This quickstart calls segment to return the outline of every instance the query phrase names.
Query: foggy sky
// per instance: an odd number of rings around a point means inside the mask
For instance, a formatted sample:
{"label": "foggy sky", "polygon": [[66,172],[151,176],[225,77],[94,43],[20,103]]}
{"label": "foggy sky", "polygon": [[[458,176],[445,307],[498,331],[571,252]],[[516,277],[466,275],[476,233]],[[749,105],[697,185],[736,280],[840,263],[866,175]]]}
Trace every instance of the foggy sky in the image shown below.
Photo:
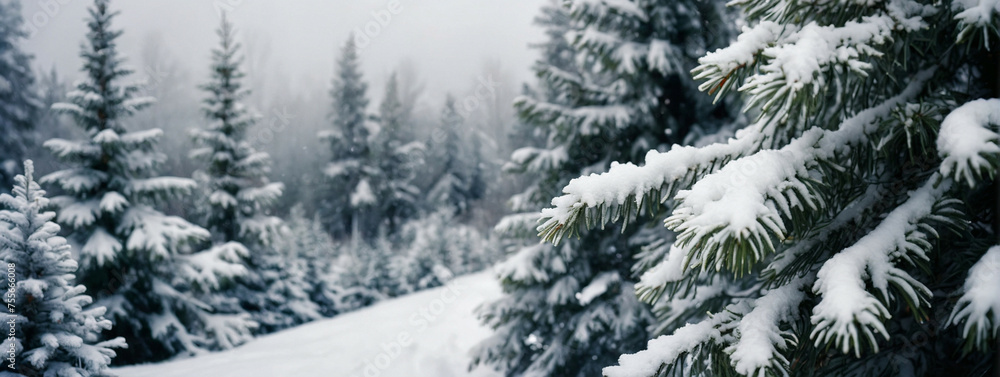
{"label": "foggy sky", "polygon": [[[266,73],[273,86],[285,85],[292,91],[319,86],[327,88],[334,71],[334,60],[350,33],[359,31],[371,37],[371,43],[362,50],[362,66],[374,100],[379,98],[383,84],[391,71],[405,58],[412,61],[427,87],[427,96],[439,99],[446,92],[466,91],[483,71],[486,62],[499,60],[513,87],[531,79],[530,66],[539,54],[527,45],[544,39],[542,30],[531,24],[544,0],[429,0],[425,1],[399,0],[400,8],[385,25],[377,28],[366,24],[378,22],[372,12],[386,14],[389,0],[112,0],[112,8],[121,11],[113,26],[126,32],[119,40],[119,49],[128,59],[128,64],[141,74],[152,67],[143,67],[139,58],[146,40],[161,39],[167,52],[198,82],[206,82],[210,52],[217,44],[218,11],[225,8],[238,29],[247,54],[265,57],[263,67],[250,75]],[[61,76],[72,79],[80,78],[79,46],[84,39],[86,10],[93,2],[88,0],[21,0],[25,22],[33,34],[23,47],[35,56],[35,67],[45,71],[55,66]]]}

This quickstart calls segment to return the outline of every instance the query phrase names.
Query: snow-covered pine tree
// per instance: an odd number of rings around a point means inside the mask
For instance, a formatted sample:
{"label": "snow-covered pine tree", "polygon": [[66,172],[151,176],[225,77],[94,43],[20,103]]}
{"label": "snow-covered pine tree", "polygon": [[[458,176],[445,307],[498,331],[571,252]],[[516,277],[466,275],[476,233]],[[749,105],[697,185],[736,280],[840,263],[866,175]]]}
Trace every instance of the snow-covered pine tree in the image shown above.
{"label": "snow-covered pine tree", "polygon": [[116,356],[114,348],[128,348],[123,337],[100,342],[101,333],[113,327],[111,321],[103,318],[106,308],[99,306],[89,306],[93,299],[85,293],[86,287],[74,284],[77,262],[71,258],[71,248],[64,238],[57,235],[60,229],[52,220],[56,214],[52,212],[42,212],[48,203],[45,193],[34,180],[32,163],[29,159],[24,165],[25,174],[16,176],[12,195],[0,194],[0,206],[8,208],[0,211],[0,259],[16,282],[16,290],[5,292],[4,299],[9,308],[0,317],[6,324],[10,321],[16,324],[16,336],[7,337],[3,344],[4,350],[15,349],[13,369],[16,376],[70,376],[74,375],[101,376],[106,374],[112,359]]}
{"label": "snow-covered pine tree", "polygon": [[249,90],[243,88],[241,80],[245,75],[241,69],[240,44],[234,40],[235,32],[231,23],[223,16],[217,33],[221,43],[212,53],[212,76],[210,82],[199,87],[209,95],[204,101],[203,111],[210,122],[205,129],[193,129],[191,135],[198,148],[191,151],[191,157],[204,162],[208,165],[194,174],[196,179],[205,186],[205,207],[201,214],[205,227],[213,233],[213,238],[217,243],[238,242],[248,247],[271,244],[282,225],[280,218],[267,215],[268,207],[282,194],[283,184],[279,182],[269,182],[266,176],[270,171],[270,157],[267,153],[255,150],[247,139],[248,131],[261,117],[241,102],[249,95]]}
{"label": "snow-covered pine tree", "polygon": [[465,120],[459,112],[454,97],[448,95],[441,113],[440,128],[432,133],[431,148],[434,154],[428,158],[432,162],[427,165],[433,170],[432,174],[437,177],[427,194],[428,208],[448,208],[457,216],[469,211],[471,203],[484,195],[487,185],[481,165],[484,159],[481,153],[482,142],[471,126],[464,124]]}
{"label": "snow-covered pine tree", "polygon": [[375,169],[367,165],[371,151],[369,139],[372,133],[369,117],[366,111],[369,101],[366,94],[368,85],[363,79],[357,50],[352,35],[341,51],[341,55],[337,63],[337,73],[330,91],[333,105],[330,115],[332,123],[331,129],[320,132],[319,137],[329,143],[333,161],[325,167],[323,172],[329,181],[328,190],[318,209],[329,231],[337,238],[343,238],[356,230],[362,237],[369,238],[377,234],[377,230],[364,225],[380,220],[371,216],[363,216],[377,205],[377,200],[370,181]]}
{"label": "snow-covered pine tree", "polygon": [[130,345],[114,361],[127,363],[162,359],[181,352],[196,352],[228,341],[233,331],[237,331],[246,323],[242,317],[213,314],[207,304],[197,298],[198,292],[215,289],[220,279],[231,278],[245,271],[234,248],[216,248],[196,253],[191,252],[190,245],[208,238],[209,232],[176,216],[168,216],[157,209],[163,202],[189,193],[197,185],[192,180],[173,177],[157,177],[156,172],[166,157],[154,149],[162,133],[158,128],[132,132],[125,127],[126,117],[153,103],[151,98],[136,97],[138,87],[119,83],[133,71],[123,66],[114,41],[123,33],[110,27],[113,15],[107,0],[96,0],[89,13],[87,40],[82,47],[84,79],[68,95],[69,102],[53,104],[53,110],[68,114],[87,135],[83,140],[50,139],[44,145],[69,167],[42,177],[40,182],[57,186],[65,194],[50,201],[58,210],[58,222],[69,228],[68,240],[79,247],[81,267],[79,278],[99,304],[106,307],[115,327],[103,334],[108,337],[123,336]]}
{"label": "snow-covered pine tree", "polygon": [[[257,333],[262,334],[278,331],[321,318],[320,307],[310,299],[310,287],[306,279],[306,261],[289,249],[277,249],[269,246],[270,250],[261,254],[254,263],[257,271],[249,275],[256,277],[255,285],[240,285],[236,292],[240,296],[241,302],[259,325]],[[281,236],[288,237],[287,232]]]}
{"label": "snow-covered pine tree", "polygon": [[998,61],[986,53],[998,49],[1000,14],[994,2],[889,0],[870,2],[804,2],[793,0],[737,0],[749,23],[735,43],[703,56],[693,73],[704,91],[721,96],[737,88],[757,121],[728,141],[699,148],[676,146],[666,152],[649,151],[643,166],[623,163],[605,173],[574,179],[543,213],[542,236],[556,243],[588,227],[614,219],[630,221],[640,209],[668,200],[675,206],[665,225],[678,233],[667,254],[647,267],[637,287],[638,296],[649,303],[667,299],[676,292],[703,288],[704,276],[725,276],[751,286],[729,297],[733,302],[724,309],[694,316],[676,312],[692,324],[650,341],[644,351],[620,357],[618,365],[604,369],[605,377],[630,377],[674,375],[860,375],[988,375],[995,371],[997,335],[1000,330],[1000,248],[991,222],[997,221],[997,192],[990,186],[1000,165],[1000,99],[1000,90],[995,74]]}
{"label": "snow-covered pine tree", "polygon": [[401,293],[411,292],[443,285],[455,276],[481,270],[488,263],[487,253],[489,249],[486,241],[475,228],[458,222],[451,208],[446,207],[406,224],[400,234],[401,244],[406,246],[390,267],[398,279]]}
{"label": "snow-covered pine tree", "polygon": [[385,96],[379,108],[379,130],[374,139],[369,164],[378,168],[376,176],[372,177],[373,190],[378,200],[377,216],[381,218],[388,234],[394,234],[403,223],[417,214],[421,191],[414,182],[418,168],[424,163],[421,158],[424,147],[423,143],[407,140],[412,136],[408,134],[412,120],[408,118],[400,98],[397,76],[393,72],[386,86]]}
{"label": "snow-covered pine tree", "polygon": [[338,288],[334,281],[332,271],[332,265],[336,258],[336,246],[332,238],[323,228],[317,214],[313,219],[306,217],[304,206],[298,203],[290,211],[285,223],[288,228],[288,236],[279,239],[277,249],[282,250],[300,260],[304,265],[304,274],[303,278],[308,296],[318,307],[320,314],[327,317],[333,316],[338,312],[336,296]]}
{"label": "snow-covered pine tree", "polygon": [[[212,299],[218,311],[235,314],[246,311],[259,325],[257,333],[272,332],[317,318],[315,306],[299,292],[285,285],[295,285],[295,268],[302,262],[275,247],[276,239],[282,235],[283,221],[268,213],[270,206],[282,195],[283,183],[267,181],[272,159],[267,153],[255,150],[247,138],[248,130],[261,118],[241,101],[251,93],[240,82],[245,76],[241,69],[242,57],[233,26],[223,15],[218,32],[220,44],[212,53],[212,80],[200,87],[208,94],[202,110],[211,123],[204,129],[192,129],[192,137],[198,148],[191,151],[191,157],[208,165],[193,174],[200,186],[197,210],[201,222],[212,234],[212,240],[216,248],[225,247],[241,253],[248,273],[227,284],[225,291]],[[233,305],[232,300],[238,301],[239,305]]]}
{"label": "snow-covered pine tree", "polygon": [[0,0],[0,136],[0,190],[5,191],[12,186],[14,177],[19,168],[20,162],[33,142],[33,126],[40,111],[41,102],[37,97],[34,85],[34,75],[31,68],[31,56],[23,52],[19,45],[22,39],[27,38],[27,32],[24,28],[19,0]]}
{"label": "snow-covered pine tree", "polygon": [[[540,210],[574,177],[604,170],[619,163],[641,161],[647,149],[666,149],[670,144],[695,140],[735,121],[737,110],[726,103],[714,104],[700,92],[688,73],[702,52],[727,44],[730,33],[728,17],[720,1],[617,1],[581,0],[546,6],[538,22],[546,28],[549,40],[541,46],[544,55],[534,68],[541,81],[536,97],[522,97],[514,101],[522,119],[543,144],[516,150],[504,170],[534,179],[527,189],[510,200],[516,214],[504,218],[495,229],[513,236],[532,232]],[[557,246],[538,244],[536,238],[525,240],[509,259],[496,268],[506,296],[479,309],[480,318],[497,332],[474,350],[474,363],[491,365],[511,376],[592,376],[614,361],[619,353],[638,351],[649,337],[648,327],[653,323],[653,313],[634,296],[631,266],[648,238],[634,230],[655,220],[643,218],[634,227],[581,231],[580,237]]]}
{"label": "snow-covered pine tree", "polygon": [[340,312],[350,311],[371,305],[387,298],[393,293],[398,292],[397,287],[399,279],[392,277],[390,267],[393,263],[394,248],[391,242],[383,233],[369,242],[360,240],[355,240],[341,245],[341,249],[332,269],[333,281],[337,290],[334,295],[336,309]]}

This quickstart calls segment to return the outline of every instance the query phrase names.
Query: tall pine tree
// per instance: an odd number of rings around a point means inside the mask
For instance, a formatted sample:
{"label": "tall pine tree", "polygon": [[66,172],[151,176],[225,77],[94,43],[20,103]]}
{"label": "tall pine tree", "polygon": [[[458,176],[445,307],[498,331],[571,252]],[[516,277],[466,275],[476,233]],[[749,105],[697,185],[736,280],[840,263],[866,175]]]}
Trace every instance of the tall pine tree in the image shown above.
{"label": "tall pine tree", "polygon": [[417,214],[421,191],[415,183],[416,173],[423,162],[420,157],[425,148],[422,142],[409,141],[412,119],[409,119],[400,97],[397,75],[393,73],[386,85],[385,96],[379,108],[379,129],[374,141],[370,165],[377,168],[377,176],[373,177],[374,192],[379,202],[378,213],[389,234],[395,233],[404,222]]}
{"label": "tall pine tree", "polygon": [[71,256],[71,248],[64,238],[57,236],[60,227],[51,221],[56,215],[52,212],[42,212],[48,203],[45,193],[33,179],[33,165],[30,160],[25,162],[24,175],[16,175],[13,196],[0,193],[0,204],[7,210],[0,210],[0,258],[7,268],[8,276],[16,280],[16,289],[6,291],[4,297],[8,310],[0,318],[6,323],[13,323],[16,335],[7,337],[3,344],[4,350],[16,350],[4,369],[14,370],[16,376],[101,376],[107,374],[111,361],[116,355],[114,348],[128,348],[122,337],[100,342],[101,333],[113,327],[111,321],[103,318],[106,308],[101,306],[89,306],[93,299],[84,293],[86,289],[83,285],[73,285],[78,264]]}
{"label": "tall pine tree", "polygon": [[330,232],[337,238],[342,238],[356,231],[366,238],[374,236],[378,230],[367,226],[379,220],[373,216],[365,216],[377,203],[371,180],[374,170],[367,164],[371,153],[370,138],[372,131],[367,108],[369,101],[366,94],[368,85],[363,79],[358,54],[353,37],[350,37],[341,51],[341,55],[337,63],[337,71],[330,93],[333,104],[330,116],[333,127],[320,133],[319,137],[329,143],[332,156],[332,160],[323,171],[329,182],[329,191],[320,204],[319,210]]}
{"label": "tall pine tree", "polygon": [[665,152],[650,151],[643,166],[625,164],[569,183],[543,214],[542,236],[555,243],[583,229],[615,219],[630,221],[639,210],[666,200],[675,203],[665,225],[678,233],[665,254],[645,266],[636,293],[647,303],[690,297],[721,277],[748,288],[727,294],[731,303],[706,315],[706,308],[695,301],[693,311],[673,310],[666,315],[691,324],[649,341],[644,351],[620,357],[619,365],[603,369],[604,376],[623,377],[678,375],[784,375],[807,376],[852,375],[988,375],[995,371],[1000,307],[1000,247],[997,243],[997,193],[991,185],[1000,166],[1000,99],[996,80],[996,54],[1000,13],[991,2],[890,0],[871,2],[803,2],[792,0],[739,0],[749,25],[734,43],[702,57],[693,72],[705,92],[721,96],[736,89],[745,98],[757,121],[727,141],[699,148],[676,146]]}
{"label": "tall pine tree", "polygon": [[282,224],[280,219],[267,214],[268,206],[279,198],[283,189],[282,183],[268,181],[266,176],[270,171],[270,156],[266,153],[255,150],[246,137],[249,130],[261,117],[240,101],[250,95],[249,90],[243,89],[241,80],[245,75],[240,68],[242,57],[239,51],[240,45],[234,41],[234,27],[223,16],[219,30],[220,46],[212,52],[212,77],[210,82],[200,87],[209,95],[204,101],[204,113],[211,122],[205,129],[192,130],[192,137],[198,148],[191,152],[191,157],[208,165],[197,172],[196,177],[205,187],[205,208],[201,213],[205,227],[212,231],[214,240],[219,243],[237,242],[249,247],[271,244]]}
{"label": "tall pine tree", "polygon": [[430,158],[429,168],[436,178],[427,193],[428,206],[432,208],[446,208],[455,215],[465,214],[469,211],[472,202],[483,197],[486,190],[486,183],[483,170],[482,142],[471,126],[467,125],[463,116],[459,113],[455,99],[448,95],[441,113],[440,127],[432,134],[431,149],[434,153]]}
{"label": "tall pine tree", "polygon": [[41,103],[37,97],[34,85],[34,75],[31,68],[31,56],[21,51],[19,43],[28,36],[24,28],[19,0],[0,0],[0,136],[0,186],[5,192],[13,183],[14,177],[24,156],[33,143],[33,129],[39,115]]}
{"label": "tall pine tree", "polygon": [[[736,110],[726,102],[715,104],[697,92],[697,86],[687,73],[702,52],[729,41],[728,17],[719,1],[623,1],[613,2],[580,0],[546,6],[538,22],[546,28],[549,40],[542,46],[543,58],[534,68],[542,83],[534,96],[517,98],[515,105],[533,138],[542,140],[539,145],[516,150],[504,170],[534,179],[527,189],[510,200],[516,213],[499,222],[496,229],[516,237],[530,232],[538,218],[537,212],[571,179],[623,163],[641,161],[646,149],[665,149],[671,144],[691,141],[716,132],[723,124],[734,123]],[[648,338],[654,314],[633,295],[632,259],[649,244],[648,237],[632,228],[611,227],[598,231],[581,231],[579,237],[557,246],[538,244],[535,237],[515,244],[515,252],[497,268],[505,296],[479,309],[481,319],[497,331],[475,350],[475,363],[492,365],[509,376],[595,376],[619,354],[639,350]],[[644,217],[638,226],[657,222]]]}
{"label": "tall pine tree", "polygon": [[214,304],[220,311],[235,313],[248,312],[259,325],[259,332],[271,332],[317,318],[315,309],[298,311],[315,305],[299,296],[285,297],[286,292],[275,285],[281,285],[290,266],[298,261],[287,257],[274,247],[283,229],[282,220],[268,214],[269,208],[282,194],[284,184],[268,181],[267,175],[270,171],[271,159],[267,153],[255,150],[247,137],[249,129],[261,118],[241,101],[251,93],[242,86],[241,81],[245,76],[240,67],[242,57],[232,24],[223,16],[217,33],[220,39],[220,46],[213,51],[212,77],[210,82],[200,87],[209,95],[204,101],[204,113],[211,122],[206,128],[192,131],[193,140],[199,147],[191,152],[191,157],[208,165],[195,173],[195,179],[200,183],[199,214],[202,225],[211,231],[214,247],[230,249],[241,256],[247,268],[247,273],[233,282],[228,282],[226,292],[213,298]]}
{"label": "tall pine tree", "polygon": [[115,42],[122,32],[110,28],[114,15],[107,0],[96,0],[89,11],[87,39],[81,50],[85,77],[68,96],[70,102],[53,104],[54,110],[70,115],[87,134],[84,140],[52,139],[43,144],[69,167],[42,177],[42,183],[55,185],[65,194],[52,199],[51,203],[58,209],[58,222],[68,227],[70,243],[80,246],[81,280],[100,305],[106,306],[115,327],[104,334],[109,337],[123,336],[130,345],[115,362],[128,362],[159,360],[181,352],[197,352],[224,340],[230,329],[244,326],[243,318],[215,314],[198,297],[198,291],[213,290],[221,278],[229,278],[244,272],[232,250],[215,249],[192,254],[190,245],[208,238],[207,231],[178,217],[165,215],[156,208],[163,202],[190,193],[195,186],[195,181],[173,177],[156,177],[157,170],[166,158],[154,149],[163,132],[158,129],[131,131],[125,127],[126,117],[152,104],[151,98],[136,97],[138,87],[119,83],[133,71],[123,67]]}

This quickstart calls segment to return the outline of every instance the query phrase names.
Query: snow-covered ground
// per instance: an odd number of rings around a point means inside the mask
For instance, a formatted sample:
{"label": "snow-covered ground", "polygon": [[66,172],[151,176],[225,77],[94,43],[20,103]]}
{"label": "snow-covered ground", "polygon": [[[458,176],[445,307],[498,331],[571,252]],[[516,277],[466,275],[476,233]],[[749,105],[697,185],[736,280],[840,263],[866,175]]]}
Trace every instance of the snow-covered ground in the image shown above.
{"label": "snow-covered ground", "polygon": [[210,376],[215,377],[239,376],[244,377],[307,376],[363,377],[386,376],[430,377],[471,376],[483,377],[500,375],[487,368],[478,368],[469,373],[469,349],[490,333],[489,329],[480,326],[473,313],[474,308],[484,302],[500,298],[501,290],[491,272],[483,272],[456,279],[446,286],[379,303],[371,307],[262,337],[235,349],[188,359],[115,369],[115,373],[122,377]]}

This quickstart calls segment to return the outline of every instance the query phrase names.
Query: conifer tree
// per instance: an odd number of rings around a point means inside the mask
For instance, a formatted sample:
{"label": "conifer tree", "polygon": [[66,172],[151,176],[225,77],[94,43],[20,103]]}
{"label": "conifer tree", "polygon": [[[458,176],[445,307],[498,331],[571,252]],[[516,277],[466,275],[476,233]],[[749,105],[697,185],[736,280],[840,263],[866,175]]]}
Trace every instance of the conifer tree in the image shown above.
{"label": "conifer tree", "polygon": [[458,111],[455,99],[448,95],[441,113],[440,128],[432,137],[432,150],[437,154],[432,157],[430,165],[437,177],[428,192],[428,203],[431,208],[449,208],[456,216],[468,212],[473,201],[482,198],[486,190],[486,182],[481,164],[484,159],[481,153],[481,141]]}
{"label": "conifer tree", "polygon": [[267,153],[255,150],[246,137],[249,130],[261,117],[241,102],[251,93],[243,88],[241,80],[246,76],[239,67],[243,59],[240,53],[240,44],[234,41],[235,32],[231,23],[223,16],[219,30],[220,46],[213,51],[212,77],[210,82],[200,87],[209,95],[204,101],[204,113],[211,122],[205,129],[192,129],[192,137],[199,148],[192,151],[191,157],[206,163],[206,167],[196,173],[197,180],[201,181],[207,192],[205,200],[207,208],[202,212],[203,222],[219,243],[238,242],[248,247],[271,244],[282,224],[279,218],[267,214],[269,206],[281,196],[284,184],[277,182],[269,182],[266,176],[270,171],[271,158]]}
{"label": "conifer tree", "polygon": [[411,122],[400,98],[397,76],[394,72],[387,83],[385,96],[379,108],[379,129],[375,139],[370,165],[377,168],[377,176],[373,177],[374,191],[379,203],[377,214],[382,218],[388,234],[394,234],[403,223],[417,214],[420,194],[420,190],[414,182],[417,170],[423,162],[420,157],[425,148],[422,142],[408,141]]}
{"label": "conifer tree", "polygon": [[458,222],[450,208],[442,208],[435,212],[408,223],[400,233],[401,243],[405,248],[396,257],[390,267],[395,278],[399,280],[399,293],[407,293],[443,285],[455,276],[481,270],[487,262],[487,243],[475,228]]}
{"label": "conifer tree", "polygon": [[378,231],[367,225],[379,219],[363,214],[375,207],[377,200],[372,188],[372,168],[366,166],[371,153],[370,138],[372,132],[369,117],[366,111],[369,101],[366,94],[368,85],[363,79],[354,38],[350,37],[341,51],[341,55],[337,63],[337,73],[330,91],[333,107],[330,116],[332,123],[331,129],[320,132],[319,137],[329,143],[333,161],[323,170],[329,181],[328,193],[321,202],[319,209],[328,229],[335,237],[340,238],[352,233],[355,229],[368,239]]}
{"label": "conifer tree", "polygon": [[123,336],[131,347],[121,352],[116,362],[154,361],[182,352],[196,352],[228,342],[233,330],[245,325],[243,317],[213,314],[207,304],[197,298],[201,292],[215,290],[220,281],[244,273],[236,250],[229,248],[192,252],[191,245],[208,238],[209,232],[176,216],[169,216],[156,209],[165,201],[190,193],[196,184],[192,180],[173,177],[157,177],[157,170],[166,158],[154,148],[163,131],[156,129],[133,131],[126,128],[127,117],[151,104],[152,98],[137,97],[137,86],[120,84],[132,71],[124,67],[115,42],[122,32],[111,28],[111,22],[116,13],[111,11],[107,0],[96,0],[89,11],[87,39],[82,48],[84,78],[68,96],[69,102],[52,105],[54,110],[70,115],[87,136],[82,140],[50,139],[44,145],[69,167],[41,178],[41,183],[56,185],[64,194],[50,201],[58,210],[58,222],[68,227],[70,242],[80,246],[81,280],[100,305],[106,306],[115,327],[104,333],[108,337]]}
{"label": "conifer tree", "polygon": [[231,23],[223,16],[219,30],[220,46],[213,51],[212,77],[210,82],[200,87],[209,95],[204,101],[204,113],[211,123],[204,129],[192,130],[193,141],[200,147],[192,151],[191,157],[208,165],[195,173],[195,178],[200,184],[199,212],[201,223],[211,231],[214,248],[226,248],[238,253],[247,268],[247,273],[233,282],[227,282],[225,292],[213,298],[219,311],[237,314],[248,312],[258,324],[258,333],[271,332],[315,319],[315,310],[307,310],[305,314],[293,309],[314,306],[311,302],[296,291],[287,289],[283,278],[299,261],[273,246],[282,234],[282,220],[269,214],[269,207],[282,196],[283,184],[268,181],[267,175],[270,171],[271,159],[267,153],[255,150],[247,138],[248,130],[261,118],[241,101],[251,93],[242,86],[242,80],[245,76],[240,67],[243,58],[240,52],[240,44],[235,41],[235,31]]}
{"label": "conifer tree", "polygon": [[76,375],[99,376],[106,375],[116,348],[128,348],[122,337],[100,342],[101,333],[113,327],[111,321],[103,318],[106,308],[101,306],[90,306],[92,298],[85,294],[86,287],[74,284],[77,262],[71,258],[71,248],[64,238],[58,236],[59,226],[51,221],[56,213],[43,211],[48,203],[45,193],[33,179],[33,166],[31,160],[24,162],[25,173],[17,176],[12,195],[0,194],[0,205],[8,209],[0,210],[0,257],[7,268],[8,276],[16,280],[16,289],[7,291],[3,297],[8,309],[0,318],[6,323],[15,323],[16,336],[7,337],[3,344],[4,350],[16,350],[10,363],[3,364],[21,376],[67,376]]}
{"label": "conifer tree", "polygon": [[727,278],[747,288],[727,295],[731,302],[720,310],[709,310],[694,301],[695,311],[668,311],[667,316],[690,324],[649,341],[644,351],[620,357],[617,365],[602,370],[607,377],[683,375],[818,375],[988,375],[995,371],[1000,307],[996,213],[997,192],[990,185],[1000,164],[1000,103],[997,85],[989,80],[997,62],[987,53],[998,48],[1000,13],[990,2],[889,0],[866,3],[806,2],[791,0],[741,0],[732,2],[744,11],[748,25],[731,45],[706,54],[692,72],[704,91],[719,96],[739,91],[756,121],[727,141],[698,148],[675,146],[668,151],[650,151],[643,165],[621,164],[602,174],[576,178],[543,212],[542,237],[557,243],[578,232],[613,219],[628,222],[644,209],[668,200],[673,207],[665,225],[678,234],[665,253],[639,267],[643,273],[635,292],[648,303],[690,298],[717,279]]}
{"label": "conifer tree", "polygon": [[[688,142],[716,133],[724,124],[736,124],[735,109],[726,101],[715,105],[697,91],[697,86],[687,73],[702,51],[720,46],[729,39],[728,16],[718,1],[627,1],[613,2],[580,0],[548,5],[537,22],[545,27],[550,40],[540,46],[544,55],[534,68],[541,84],[532,96],[520,97],[514,102],[522,121],[529,125],[530,139],[540,139],[540,144],[515,150],[504,170],[533,180],[526,190],[510,198],[515,214],[502,219],[495,229],[514,238],[531,232],[538,217],[537,212],[574,177],[600,171],[620,163],[640,162],[647,149],[666,149],[670,144]],[[514,253],[497,268],[505,296],[479,309],[480,318],[497,332],[474,350],[474,363],[490,365],[510,376],[593,376],[620,354],[639,350],[648,338],[654,318],[649,307],[639,302],[633,293],[632,265],[642,251],[656,249],[646,234],[635,229],[657,221],[644,217],[639,223],[622,231],[620,227],[580,232],[579,237],[556,246],[538,244],[536,237],[513,243]]]}
{"label": "conifer tree", "polygon": [[303,279],[305,290],[310,300],[318,306],[319,313],[326,317],[330,317],[338,313],[337,300],[336,295],[338,288],[333,279],[333,264],[336,259],[336,246],[333,240],[323,228],[317,216],[311,219],[306,217],[303,205],[297,204],[290,211],[285,223],[288,228],[288,236],[279,239],[278,250],[284,250],[288,254],[301,261],[304,266]]}
{"label": "conifer tree", "polygon": [[24,27],[19,0],[0,0],[0,136],[0,187],[5,191],[14,184],[13,179],[23,158],[33,143],[33,130],[36,119],[40,114],[41,103],[34,88],[34,76],[31,66],[32,57],[21,50],[19,45],[28,35]]}

